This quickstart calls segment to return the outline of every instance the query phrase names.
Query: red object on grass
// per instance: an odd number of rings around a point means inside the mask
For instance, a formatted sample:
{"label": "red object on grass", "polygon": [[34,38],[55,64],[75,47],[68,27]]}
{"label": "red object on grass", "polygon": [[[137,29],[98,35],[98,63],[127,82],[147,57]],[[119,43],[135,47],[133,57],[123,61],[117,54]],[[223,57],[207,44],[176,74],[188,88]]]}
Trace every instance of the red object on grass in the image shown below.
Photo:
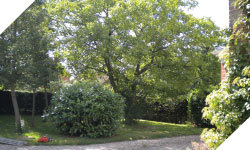
{"label": "red object on grass", "polygon": [[49,140],[49,138],[44,136],[43,136],[37,140],[39,141],[37,142],[48,142]]}

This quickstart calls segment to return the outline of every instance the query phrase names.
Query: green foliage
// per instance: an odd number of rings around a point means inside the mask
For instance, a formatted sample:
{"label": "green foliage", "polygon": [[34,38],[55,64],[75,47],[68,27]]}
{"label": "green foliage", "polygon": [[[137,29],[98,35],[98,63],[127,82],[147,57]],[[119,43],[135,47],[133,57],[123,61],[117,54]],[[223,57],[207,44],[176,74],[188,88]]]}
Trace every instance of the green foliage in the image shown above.
{"label": "green foliage", "polygon": [[[212,148],[216,148],[238,128],[250,115],[250,78],[242,73],[242,76],[235,78],[231,86],[227,85],[221,89],[214,91],[207,97],[206,102],[210,105],[203,110],[204,112],[203,117],[207,119],[211,120],[211,124],[215,125],[217,129],[204,130],[203,134],[203,138],[208,144]],[[250,70],[250,66],[244,68],[244,73]]]}
{"label": "green foliage", "polygon": [[187,101],[185,100],[169,100],[167,101],[162,103],[156,102],[151,102],[145,103],[143,108],[142,111],[143,112],[142,119],[149,120],[164,122],[173,123],[184,124],[187,120]]}
{"label": "green foliage", "polygon": [[[42,7],[38,0],[30,6],[28,10],[27,10],[12,24],[1,34],[0,39],[0,50],[1,48],[0,57],[0,82],[4,83],[6,88],[15,87],[22,82],[25,82],[25,74],[27,74],[29,68],[29,72],[35,68],[30,65],[31,61],[37,61],[37,64],[40,63],[41,66],[44,62],[38,62],[49,54],[47,54],[49,48],[48,43],[50,42],[49,37],[46,33],[48,29],[47,24],[48,26],[48,21],[46,18],[46,11]],[[33,56],[36,54],[38,56]]]}
{"label": "green foliage", "polygon": [[249,0],[236,0],[236,6],[243,10],[243,17],[239,17],[238,21],[234,25],[233,33],[230,37],[229,52],[229,56],[226,61],[228,73],[226,80],[222,84],[220,90],[214,91],[207,97],[206,102],[210,105],[204,109],[203,118],[211,120],[211,124],[215,125],[216,129],[207,129],[203,131],[202,137],[205,142],[211,149],[215,149],[229,137],[244,121],[250,117],[250,79],[249,75],[250,67],[250,42],[250,29],[249,11],[250,10],[246,11],[246,5],[249,4]]}
{"label": "green foliage", "polygon": [[[52,42],[54,39],[51,34],[52,30],[48,28],[51,21],[48,17],[48,12],[44,9],[44,5],[41,0],[37,0],[25,13],[24,15],[27,26],[25,29],[25,33],[21,36],[27,41],[23,41],[24,47],[28,50],[27,55],[26,67],[25,67],[23,75],[23,81],[27,88],[32,90],[41,87],[47,87],[50,81],[58,80],[57,62],[58,63],[57,59],[49,57],[49,53],[53,53],[54,49]],[[33,26],[29,26],[30,23]]]}
{"label": "green foliage", "polygon": [[[32,96],[33,94],[34,93],[17,91],[16,94],[18,104],[20,112],[21,116],[22,115],[26,114],[27,115],[31,114],[32,110]],[[11,95],[10,91],[1,91],[0,89],[0,100],[1,98],[0,105],[0,114],[9,115],[13,114],[13,108],[11,100]],[[37,92],[36,95],[36,102],[35,111],[37,115],[42,115],[45,107],[44,93],[42,92]],[[51,93],[48,93],[48,98],[50,102],[52,95]]]}
{"label": "green foliage", "polygon": [[42,85],[47,85],[48,81],[52,80],[51,76],[54,71],[53,67],[55,63],[49,56],[49,49],[52,49],[51,44],[51,31],[49,28],[49,21],[48,16],[43,4],[43,0],[36,0],[30,7],[3,32],[0,36],[0,84],[3,84],[5,89],[11,89],[12,93],[12,97],[13,105],[16,117],[17,127],[19,130],[20,126],[20,119],[18,105],[16,102],[15,90],[17,86],[24,87],[35,90],[37,88]]}
{"label": "green foliage", "polygon": [[198,126],[203,127],[211,127],[210,120],[206,120],[202,118],[202,109],[206,106],[206,102],[205,100],[208,94],[213,90],[218,89],[218,86],[212,86],[206,89],[196,89],[191,92],[189,97],[188,100],[188,105],[189,109],[188,113],[189,121]]}
{"label": "green foliage", "polygon": [[220,83],[220,63],[217,58],[213,54],[206,52],[205,52],[201,55],[200,60],[200,64],[198,67],[199,69],[197,73],[198,74],[193,84],[192,89],[187,99],[188,103],[188,121],[192,123],[203,127],[210,126],[209,121],[202,119],[202,110],[205,106],[206,104],[205,99],[208,94],[213,90],[217,87],[216,86]]}
{"label": "green foliage", "polygon": [[189,104],[190,109],[189,120],[190,121],[195,124],[195,125],[200,126],[202,127],[207,126],[209,125],[209,121],[203,120],[202,117],[202,110],[205,106],[205,100],[206,94],[202,92],[199,90],[194,90],[196,91],[192,91],[192,96],[191,94],[189,101],[188,99],[190,106]]}
{"label": "green foliage", "polygon": [[114,134],[116,130],[119,126],[123,118],[124,112],[124,102],[123,98],[119,95],[112,92],[108,89],[104,88],[101,84],[95,83],[78,83],[71,85],[67,86],[58,90],[52,99],[51,104],[48,115],[53,121],[61,133],[66,134],[80,136],[97,137],[101,137],[110,136]]}
{"label": "green foliage", "polygon": [[103,1],[99,0],[72,1],[64,0],[51,0],[47,7],[49,12],[54,19],[54,28],[60,39],[61,44],[59,53],[66,59],[67,65],[71,72],[75,74],[77,79],[81,78],[88,79],[98,76],[104,76],[108,77],[109,82],[113,88],[114,92],[121,94],[126,98],[126,118],[130,118],[134,119],[135,114],[131,112],[134,107],[136,110],[136,103],[140,100],[152,100],[164,101],[169,97],[173,98],[188,93],[194,81],[199,75],[199,65],[204,70],[206,70],[205,64],[200,61],[203,53],[207,54],[213,50],[219,40],[220,33],[217,28],[211,20],[205,18],[199,19],[185,13],[183,9],[185,7],[191,8],[196,5],[196,1],[174,0],[163,1],[155,0],[131,0],[127,1],[121,0],[107,0]]}
{"label": "green foliage", "polygon": [[49,56],[49,53],[52,53],[53,49],[52,43],[53,37],[51,33],[51,29],[49,28],[50,20],[47,16],[49,15],[44,7],[43,0],[36,0],[14,23],[1,34],[0,39],[0,50],[1,48],[0,57],[0,83],[4,84],[6,89],[13,87],[15,88],[19,86],[23,88],[24,87],[31,89],[46,85],[52,80],[56,80],[57,76],[56,69],[57,61]]}

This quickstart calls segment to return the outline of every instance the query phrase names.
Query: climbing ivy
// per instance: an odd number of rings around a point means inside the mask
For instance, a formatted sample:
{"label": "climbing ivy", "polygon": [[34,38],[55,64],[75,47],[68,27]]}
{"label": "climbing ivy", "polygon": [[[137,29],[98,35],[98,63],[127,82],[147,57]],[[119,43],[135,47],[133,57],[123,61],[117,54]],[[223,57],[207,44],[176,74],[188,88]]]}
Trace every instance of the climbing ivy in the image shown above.
{"label": "climbing ivy", "polygon": [[206,99],[208,106],[203,109],[203,118],[211,120],[211,124],[215,125],[216,128],[210,129],[205,129],[202,134],[202,139],[212,150],[217,148],[248,118],[250,117],[250,5],[250,0],[237,0],[235,3],[235,7],[239,8],[242,12],[242,14],[238,19],[234,25],[230,38],[229,47],[229,51],[228,55],[225,60],[228,71],[226,79],[221,85],[220,89],[212,92]]}

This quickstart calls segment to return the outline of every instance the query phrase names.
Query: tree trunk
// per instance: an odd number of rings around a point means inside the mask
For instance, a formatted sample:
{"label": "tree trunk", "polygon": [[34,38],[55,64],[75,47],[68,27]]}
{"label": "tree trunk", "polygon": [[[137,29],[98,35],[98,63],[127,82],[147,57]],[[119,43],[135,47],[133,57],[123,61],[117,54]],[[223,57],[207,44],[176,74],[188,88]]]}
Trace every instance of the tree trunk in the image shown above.
{"label": "tree trunk", "polygon": [[118,90],[118,88],[117,88],[113,74],[113,70],[109,59],[108,58],[104,58],[105,62],[105,64],[108,70],[108,74],[106,75],[108,75],[111,86],[112,86],[115,93],[119,93]]}
{"label": "tree trunk", "polygon": [[45,85],[44,87],[45,99],[45,103],[46,105],[45,110],[48,109],[48,103],[47,90]]}
{"label": "tree trunk", "polygon": [[32,122],[31,127],[34,127],[35,117],[35,94],[36,90],[34,88],[33,90],[33,101],[32,114]]}
{"label": "tree trunk", "polygon": [[131,124],[135,123],[136,116],[139,115],[135,112],[138,112],[134,109],[137,109],[135,104],[136,98],[136,88],[137,84],[134,82],[131,87],[131,93],[129,97],[127,98],[126,99],[126,108],[127,106],[125,113],[125,123],[127,124]]}
{"label": "tree trunk", "polygon": [[15,116],[15,123],[17,132],[20,133],[22,132],[21,123],[19,109],[18,104],[16,98],[15,89],[14,85],[12,88],[11,86],[11,94],[12,102],[14,110]]}

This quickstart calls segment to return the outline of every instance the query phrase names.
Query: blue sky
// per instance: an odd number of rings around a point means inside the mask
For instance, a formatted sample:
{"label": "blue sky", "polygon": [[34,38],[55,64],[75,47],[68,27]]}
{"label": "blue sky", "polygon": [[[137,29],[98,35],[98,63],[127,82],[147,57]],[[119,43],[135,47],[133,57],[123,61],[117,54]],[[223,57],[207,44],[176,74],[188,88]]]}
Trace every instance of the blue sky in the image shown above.
{"label": "blue sky", "polygon": [[199,3],[198,7],[197,7],[189,12],[190,13],[197,17],[209,17],[214,21],[216,25],[223,29],[224,28],[228,27],[229,21],[229,4],[228,0],[197,0]]}

